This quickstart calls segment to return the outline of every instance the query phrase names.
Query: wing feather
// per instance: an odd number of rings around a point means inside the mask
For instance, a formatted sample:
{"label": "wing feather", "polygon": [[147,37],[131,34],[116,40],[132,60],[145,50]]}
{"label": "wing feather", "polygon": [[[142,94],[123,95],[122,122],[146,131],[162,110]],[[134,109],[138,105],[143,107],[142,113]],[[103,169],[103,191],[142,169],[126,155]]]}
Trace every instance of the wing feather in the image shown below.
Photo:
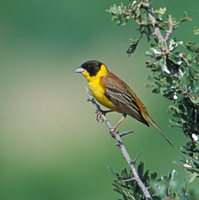
{"label": "wing feather", "polygon": [[124,85],[126,83],[122,82],[123,83],[118,86],[118,82],[114,81],[116,80],[110,77],[109,76],[107,81],[104,77],[104,81],[106,86],[105,96],[115,105],[117,109],[121,111],[121,112],[131,116],[141,122],[147,125],[148,125],[147,121],[143,118],[141,111],[139,107],[135,98],[134,97],[127,89],[128,86]]}

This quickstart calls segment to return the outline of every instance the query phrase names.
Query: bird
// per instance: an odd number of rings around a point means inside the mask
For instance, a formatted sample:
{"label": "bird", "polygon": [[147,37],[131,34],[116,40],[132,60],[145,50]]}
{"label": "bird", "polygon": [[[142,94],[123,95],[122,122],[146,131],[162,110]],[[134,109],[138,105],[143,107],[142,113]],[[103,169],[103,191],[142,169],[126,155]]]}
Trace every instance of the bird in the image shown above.
{"label": "bird", "polygon": [[116,130],[119,125],[126,117],[128,115],[149,127],[151,125],[156,128],[172,147],[173,145],[172,143],[166,135],[150,116],[147,111],[146,107],[144,105],[132,89],[122,80],[114,74],[108,70],[107,66],[103,63],[99,61],[95,60],[90,60],[85,62],[79,67],[74,71],[80,73],[87,79],[89,88],[92,95],[100,104],[109,109],[109,110],[101,112],[104,114],[115,111],[122,114],[122,117],[114,127],[112,131]]}

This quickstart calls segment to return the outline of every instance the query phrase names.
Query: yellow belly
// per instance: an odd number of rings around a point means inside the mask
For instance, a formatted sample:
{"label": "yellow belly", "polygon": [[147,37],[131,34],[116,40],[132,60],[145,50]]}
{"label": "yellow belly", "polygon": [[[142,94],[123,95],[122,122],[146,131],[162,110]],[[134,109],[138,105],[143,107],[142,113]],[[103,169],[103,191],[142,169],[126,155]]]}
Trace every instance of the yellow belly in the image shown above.
{"label": "yellow belly", "polygon": [[112,102],[104,95],[105,91],[105,89],[104,88],[100,86],[99,81],[93,81],[95,80],[88,82],[89,88],[92,94],[97,101],[104,106],[112,110],[119,112],[118,110]]}

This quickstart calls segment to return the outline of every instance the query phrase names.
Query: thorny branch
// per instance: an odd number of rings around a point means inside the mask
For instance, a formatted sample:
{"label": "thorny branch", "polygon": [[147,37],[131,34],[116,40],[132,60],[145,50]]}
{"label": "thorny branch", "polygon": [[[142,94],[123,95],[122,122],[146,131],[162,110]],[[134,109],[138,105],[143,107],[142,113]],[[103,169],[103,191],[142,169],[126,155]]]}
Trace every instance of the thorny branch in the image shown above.
{"label": "thorny branch", "polygon": [[[142,191],[146,198],[146,200],[152,200],[152,198],[146,186],[145,186],[140,178],[135,166],[135,163],[139,155],[133,160],[131,158],[125,147],[123,142],[121,138],[121,136],[123,136],[133,131],[128,131],[123,133],[119,133],[116,129],[113,133],[114,136],[116,141],[117,141],[117,145],[120,149],[131,170],[134,177],[132,178],[135,180]],[[90,90],[86,87],[85,89],[89,97],[89,99],[88,100],[92,102],[95,106],[97,110],[97,111],[101,111],[100,106],[98,105],[90,92]],[[102,114],[101,116],[106,125],[109,129],[109,130],[113,130],[113,127],[109,121],[106,117],[106,116]]]}

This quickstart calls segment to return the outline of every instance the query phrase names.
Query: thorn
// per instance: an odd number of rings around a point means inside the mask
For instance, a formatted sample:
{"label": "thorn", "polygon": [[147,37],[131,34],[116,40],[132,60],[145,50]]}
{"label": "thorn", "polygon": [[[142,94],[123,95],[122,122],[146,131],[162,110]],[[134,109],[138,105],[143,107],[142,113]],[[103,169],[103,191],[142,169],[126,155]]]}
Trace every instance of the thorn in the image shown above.
{"label": "thorn", "polygon": [[137,160],[141,154],[143,152],[138,152],[138,153],[135,158],[135,159],[130,162],[133,164],[135,164]]}
{"label": "thorn", "polygon": [[122,137],[129,134],[135,132],[132,130],[127,130],[129,131],[125,131],[119,134],[120,137]]}
{"label": "thorn", "polygon": [[125,182],[129,182],[136,179],[133,177],[129,179],[120,180]]}
{"label": "thorn", "polygon": [[114,145],[119,146],[123,143],[121,141],[116,141],[118,142]]}

